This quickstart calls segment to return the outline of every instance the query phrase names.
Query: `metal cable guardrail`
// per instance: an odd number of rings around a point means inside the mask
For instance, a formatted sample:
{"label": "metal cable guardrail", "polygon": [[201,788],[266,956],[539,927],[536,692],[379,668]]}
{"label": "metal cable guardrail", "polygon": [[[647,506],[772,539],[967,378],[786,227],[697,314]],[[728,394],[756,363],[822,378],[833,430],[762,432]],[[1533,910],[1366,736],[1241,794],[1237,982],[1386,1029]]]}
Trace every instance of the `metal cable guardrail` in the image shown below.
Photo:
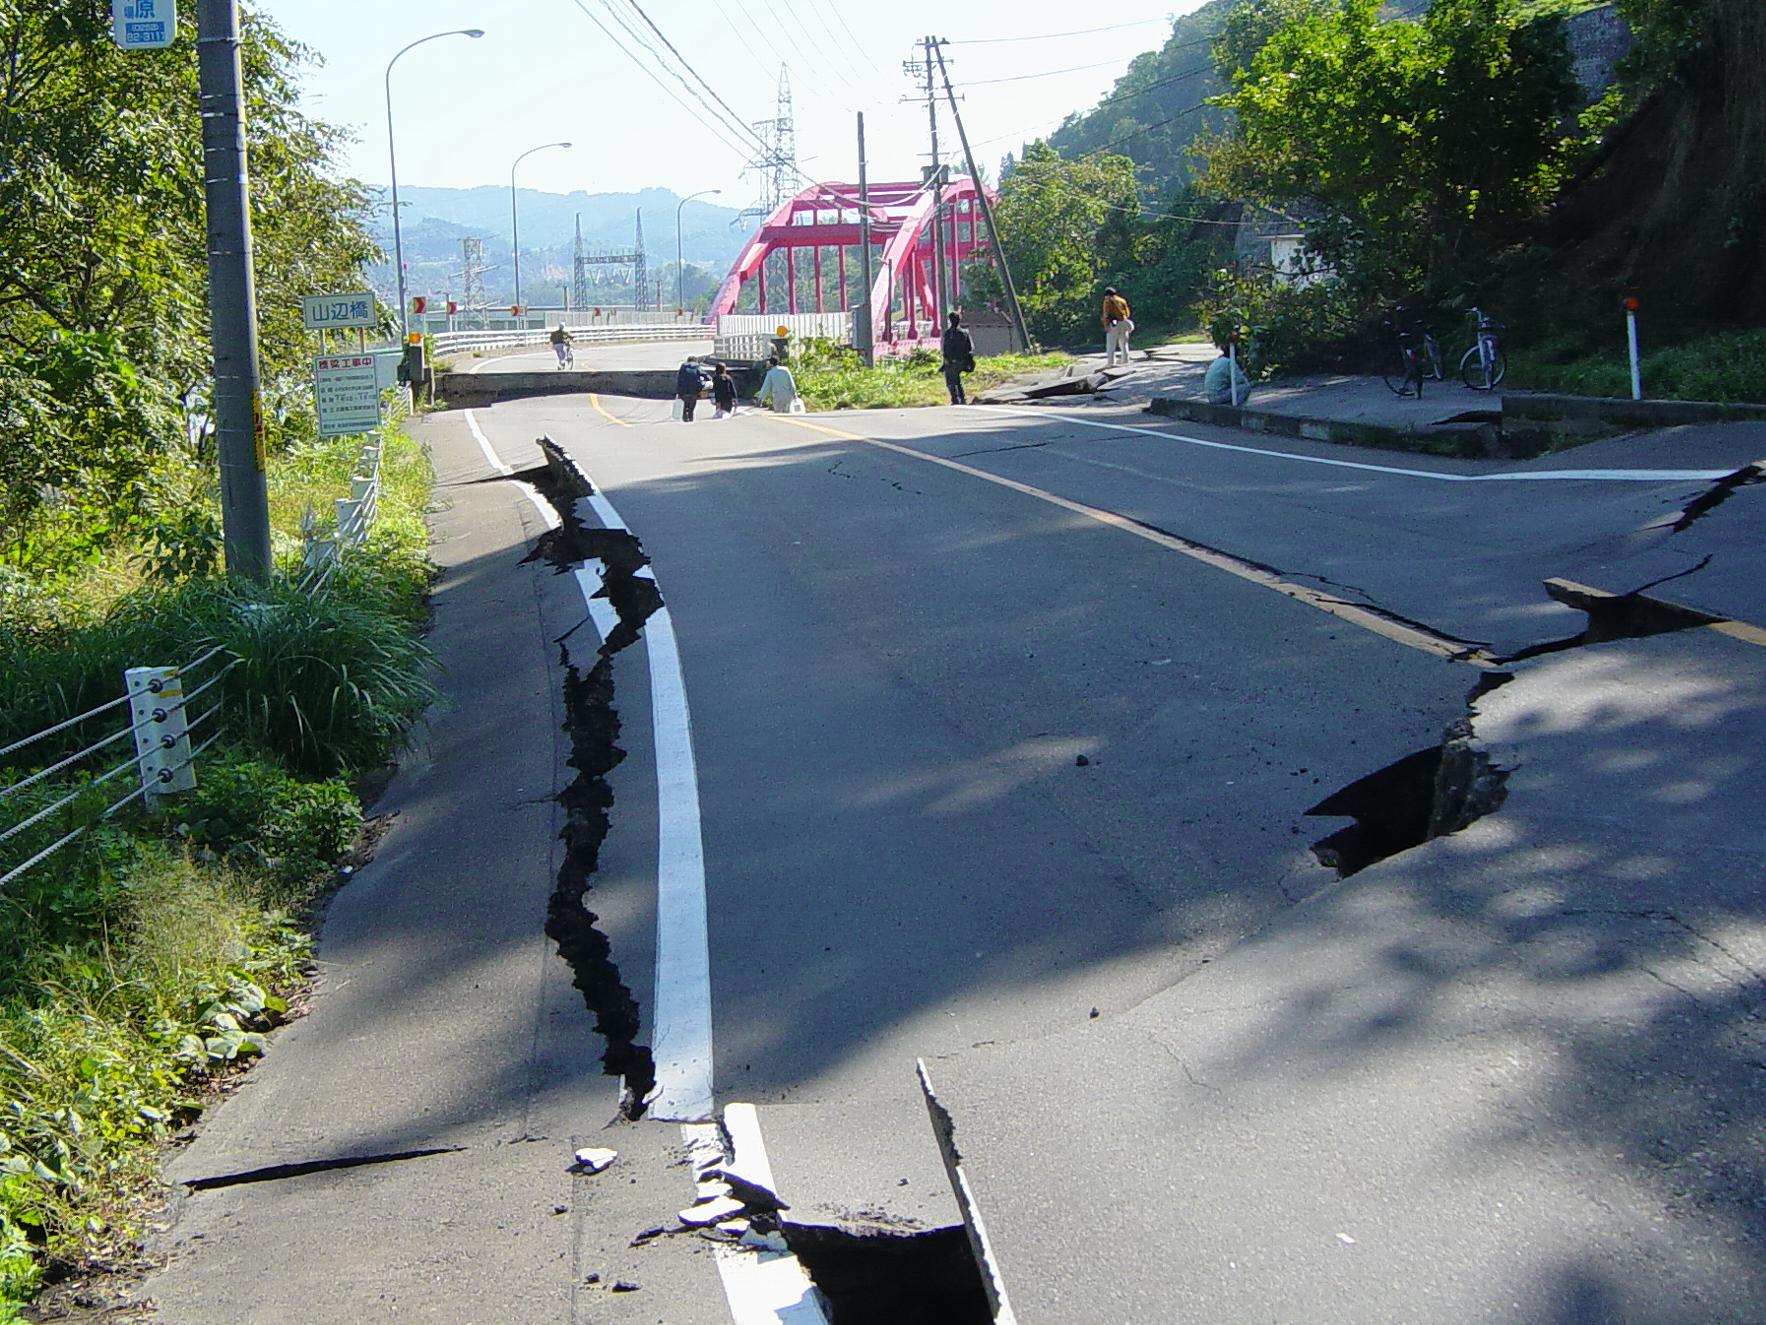
{"label": "metal cable guardrail", "polygon": [[[69,731],[124,706],[130,707],[129,723],[0,788],[0,816],[18,794],[34,787],[51,787],[57,775],[75,775],[65,790],[53,788],[54,799],[0,828],[0,847],[89,801],[94,791],[133,771],[139,784],[0,873],[0,889],[47,861],[91,829],[137,801],[175,794],[194,785],[194,761],[225,734],[224,697],[217,695],[197,717],[184,719],[196,700],[220,685],[240,660],[234,656],[186,693],[183,679],[221,658],[228,650],[217,646],[181,667],[136,667],[124,671],[124,695],[0,748],[0,759]],[[95,756],[132,737],[134,749],[128,756],[86,777]],[[191,746],[191,733],[214,724],[199,745]]]}

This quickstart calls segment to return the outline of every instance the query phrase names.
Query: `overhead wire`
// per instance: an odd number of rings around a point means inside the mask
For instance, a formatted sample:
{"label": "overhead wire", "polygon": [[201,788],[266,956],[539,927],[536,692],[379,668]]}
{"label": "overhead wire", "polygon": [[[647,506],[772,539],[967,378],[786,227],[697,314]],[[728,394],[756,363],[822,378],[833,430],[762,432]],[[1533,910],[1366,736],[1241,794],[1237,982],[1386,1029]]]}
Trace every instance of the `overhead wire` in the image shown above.
{"label": "overhead wire", "polygon": [[612,29],[582,0],[569,0],[580,12],[598,27],[608,39],[667,95],[733,152],[745,156],[752,150],[732,141],[726,128],[720,128],[687,103],[647,64],[633,53]]}
{"label": "overhead wire", "polygon": [[1165,15],[1112,25],[1062,32],[1022,35],[1010,37],[953,40],[947,43],[954,46],[1003,44],[1056,39],[1089,35],[1169,22]]}

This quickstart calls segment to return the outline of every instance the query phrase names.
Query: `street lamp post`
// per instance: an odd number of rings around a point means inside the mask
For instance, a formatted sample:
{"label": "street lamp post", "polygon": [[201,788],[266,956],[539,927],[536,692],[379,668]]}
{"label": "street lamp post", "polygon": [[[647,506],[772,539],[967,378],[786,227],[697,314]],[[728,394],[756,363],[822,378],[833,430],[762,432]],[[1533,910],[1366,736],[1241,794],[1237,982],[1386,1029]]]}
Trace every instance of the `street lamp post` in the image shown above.
{"label": "street lamp post", "polygon": [[553,147],[568,149],[573,146],[568,140],[540,145],[529,149],[516,157],[511,166],[510,181],[512,220],[512,251],[514,275],[514,303],[517,310],[522,306],[521,293],[521,277],[519,251],[518,206],[515,180],[516,169],[522,160],[535,153]]}
{"label": "street lamp post", "polygon": [[408,326],[406,276],[402,255],[402,238],[396,167],[396,148],[394,140],[393,106],[390,80],[394,64],[406,53],[418,45],[446,36],[461,35],[476,39],[485,35],[482,29],[463,29],[435,33],[408,44],[392,57],[385,70],[385,94],[388,130],[392,221],[395,244],[395,258],[401,339],[408,337]]}
{"label": "street lamp post", "polygon": [[705,196],[721,194],[721,189],[712,188],[698,192],[681,199],[677,206],[677,311],[684,307],[684,266],[682,254],[682,211],[686,202]]}

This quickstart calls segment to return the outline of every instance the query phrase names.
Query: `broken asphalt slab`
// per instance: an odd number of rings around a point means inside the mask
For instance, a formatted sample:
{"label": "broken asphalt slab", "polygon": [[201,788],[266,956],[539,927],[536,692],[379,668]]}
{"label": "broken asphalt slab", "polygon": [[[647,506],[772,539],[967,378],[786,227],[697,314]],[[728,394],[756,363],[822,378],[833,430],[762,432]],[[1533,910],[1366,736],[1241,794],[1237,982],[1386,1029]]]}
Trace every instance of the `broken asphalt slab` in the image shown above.
{"label": "broken asphalt slab", "polygon": [[1506,801],[1467,829],[1384,860],[1308,901],[1198,974],[1128,1012],[1034,1044],[978,1048],[925,1064],[1003,1286],[1019,1323],[1169,1319],[1337,1322],[1758,1322],[1766,1295],[1766,898],[1766,833],[1756,813],[1766,763],[1766,651],[1701,630],[1600,645],[1542,659],[1474,704],[1473,740],[1507,776]]}

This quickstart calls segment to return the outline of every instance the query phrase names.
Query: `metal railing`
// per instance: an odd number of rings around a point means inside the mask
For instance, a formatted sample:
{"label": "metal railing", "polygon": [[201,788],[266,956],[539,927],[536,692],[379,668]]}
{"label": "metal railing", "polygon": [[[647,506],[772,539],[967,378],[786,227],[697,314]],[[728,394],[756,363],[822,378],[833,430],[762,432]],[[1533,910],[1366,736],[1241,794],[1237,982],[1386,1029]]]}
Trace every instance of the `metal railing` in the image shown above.
{"label": "metal railing", "polygon": [[[580,326],[568,328],[574,344],[593,344],[655,340],[709,339],[713,335],[711,327],[698,323],[667,323],[646,325]],[[516,330],[438,332],[432,339],[437,357],[477,349],[507,348],[546,343],[551,333],[550,328],[541,327]]]}
{"label": "metal railing", "polygon": [[[62,815],[59,835],[0,873],[0,889],[47,860],[98,825],[139,801],[149,803],[194,788],[194,760],[217,741],[225,730],[224,695],[204,699],[240,661],[218,646],[182,667],[144,666],[124,670],[125,694],[0,748],[0,761],[14,761],[20,753],[44,741],[85,727],[126,706],[127,723],[88,740],[83,734],[70,743],[79,747],[0,790],[0,848]],[[75,819],[95,790],[117,781],[133,769],[138,784],[97,811]],[[10,817],[19,794],[33,787],[44,787],[54,799],[17,819]],[[132,753],[105,766],[105,760],[115,758],[115,747],[132,737]],[[186,679],[212,667],[209,675],[186,692]]]}
{"label": "metal railing", "polygon": [[384,434],[376,433],[362,443],[350,482],[350,495],[334,501],[335,522],[329,536],[319,536],[318,523],[309,507],[302,517],[303,552],[297,586],[308,593],[322,593],[330,583],[347,551],[360,546],[365,541],[378,512],[381,489]]}

